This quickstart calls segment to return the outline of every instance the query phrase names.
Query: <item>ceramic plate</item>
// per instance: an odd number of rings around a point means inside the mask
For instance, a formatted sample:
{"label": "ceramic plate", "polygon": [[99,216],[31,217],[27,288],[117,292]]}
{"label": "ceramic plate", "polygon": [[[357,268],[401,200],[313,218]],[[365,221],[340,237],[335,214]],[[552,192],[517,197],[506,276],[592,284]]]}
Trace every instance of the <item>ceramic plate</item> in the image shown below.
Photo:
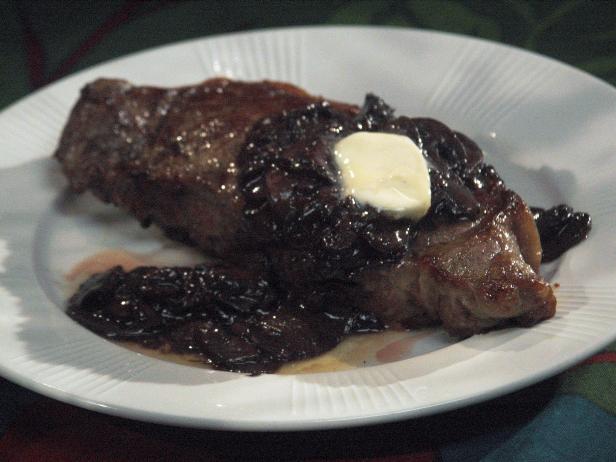
{"label": "ceramic plate", "polygon": [[[327,28],[298,28],[239,34],[189,41],[132,55],[88,69],[49,86],[16,103],[0,114],[0,372],[7,378],[40,393],[79,406],[121,416],[171,424],[224,429],[279,430],[337,427],[380,422],[441,412],[505,394],[562,371],[616,338],[616,201],[616,90],[584,73],[544,57],[484,41],[439,33],[401,29],[331,27]],[[592,215],[594,226],[589,239],[543,270],[547,279],[557,284],[558,312],[554,318],[529,329],[511,328],[454,342],[437,329],[408,344],[399,361],[336,372],[252,377],[198,368],[151,358],[103,340],[70,320],[62,311],[69,289],[66,276],[79,261],[103,249],[123,249],[157,258],[189,258],[153,230],[143,230],[128,216],[89,197],[68,194],[65,182],[50,157],[70,109],[84,84],[101,76],[127,79],[135,83],[170,86],[193,83],[217,75],[253,80],[266,78],[293,82],[313,93],[360,105],[366,92],[374,92],[396,107],[399,114],[434,117],[475,139],[508,183],[532,205],[547,206],[565,202]]]}

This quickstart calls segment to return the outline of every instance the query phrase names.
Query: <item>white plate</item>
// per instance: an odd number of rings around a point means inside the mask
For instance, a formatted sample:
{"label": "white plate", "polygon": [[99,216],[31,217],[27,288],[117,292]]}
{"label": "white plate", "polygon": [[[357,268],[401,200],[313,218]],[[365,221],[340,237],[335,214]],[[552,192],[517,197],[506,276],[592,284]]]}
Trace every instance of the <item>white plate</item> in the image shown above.
{"label": "white plate", "polygon": [[[612,87],[580,71],[536,55],[479,40],[431,32],[382,28],[346,28],[332,27],[264,31],[190,41],[137,54],[88,69],[35,93],[0,113],[0,343],[0,371],[7,378],[53,398],[111,414],[164,423],[226,429],[267,430],[323,428],[372,423],[436,413],[495,397],[551,376],[598,350],[616,337],[616,269],[616,207],[616,93]],[[66,117],[83,84],[100,76],[121,77],[140,84],[181,85],[222,74],[241,79],[276,79],[296,83],[313,93],[360,104],[366,91],[376,92],[397,108],[399,114],[433,116],[477,140],[508,183],[532,204],[545,206],[565,202],[592,215],[594,227],[590,238],[543,271],[551,281],[560,283],[557,317],[530,329],[509,329],[478,336],[424,354],[410,349],[406,360],[343,372],[287,376],[265,375],[254,378],[237,374],[199,369],[149,358],[107,342],[74,323],[63,312],[62,277],[76,261],[99,249],[120,246],[142,252],[154,252],[164,242],[154,232],[141,230],[130,218],[87,197],[77,198],[64,193],[65,184],[50,158]]]}

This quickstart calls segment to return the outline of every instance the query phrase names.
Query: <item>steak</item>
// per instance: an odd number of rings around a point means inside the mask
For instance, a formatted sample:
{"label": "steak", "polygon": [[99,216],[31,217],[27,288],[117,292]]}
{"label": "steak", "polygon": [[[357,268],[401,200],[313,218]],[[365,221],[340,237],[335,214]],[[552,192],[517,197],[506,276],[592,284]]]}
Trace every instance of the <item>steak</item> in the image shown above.
{"label": "steak", "polygon": [[[484,164],[482,152],[470,139],[431,119],[395,117],[392,108],[370,94],[362,108],[317,98],[292,85],[273,82],[246,83],[214,78],[199,85],[174,89],[136,87],[119,80],[98,80],[84,88],[64,130],[55,155],[75,192],[90,190],[103,201],[113,203],[134,215],[145,226],[154,223],[174,238],[196,245],[209,254],[238,264],[247,253],[263,252],[271,284],[294,293],[303,293],[306,299],[297,309],[320,307],[334,294],[363,313],[374,313],[382,323],[396,327],[413,327],[441,323],[450,334],[463,337],[510,323],[529,325],[554,315],[556,300],[551,288],[540,276],[541,244],[533,216],[522,199],[506,187],[492,167]],[[427,216],[418,223],[388,218],[378,211],[342,196],[330,150],[337,139],[360,130],[381,131],[407,135],[423,150],[430,168],[433,203]]]}
{"label": "steak", "polygon": [[[114,204],[130,212],[145,226],[155,223],[173,238],[198,245],[212,255],[227,257],[245,245],[250,236],[242,222],[243,199],[237,190],[237,156],[253,123],[269,115],[299,108],[321,100],[296,87],[282,83],[242,83],[221,79],[213,79],[196,86],[173,89],[132,86],[125,81],[100,79],[84,87],[64,129],[55,156],[60,162],[72,189],[77,192],[89,190],[102,201]],[[337,104],[341,110],[356,111],[352,106]]]}
{"label": "steak", "polygon": [[489,208],[476,220],[440,226],[434,229],[420,231],[409,251],[400,262],[392,266],[367,271],[361,276],[360,286],[362,290],[357,293],[357,306],[377,314],[383,321],[408,327],[440,323],[452,335],[464,337],[513,322],[518,325],[529,326],[554,315],[556,303],[551,287],[538,276],[541,257],[539,240],[535,224],[525,204],[518,195],[508,190],[494,191]]}
{"label": "steak", "polygon": [[[513,322],[522,325],[529,325],[554,315],[556,302],[552,289],[538,274],[542,256],[540,239],[532,213],[516,193],[508,189],[492,167],[483,163],[483,154],[477,145],[465,136],[432,119],[395,117],[393,110],[377,97],[369,95],[358,113],[351,116],[327,105],[317,104],[258,122],[247,138],[247,143],[238,160],[241,172],[239,184],[246,203],[245,211],[256,243],[268,252],[274,273],[283,285],[297,292],[327,283],[328,290],[342,294],[362,311],[376,314],[388,326],[415,327],[440,323],[450,334],[464,337]],[[432,204],[428,213],[419,223],[390,218],[372,208],[342,197],[336,165],[331,160],[332,147],[337,139],[359,130],[386,132],[408,136],[421,148],[428,162],[431,176]]]}

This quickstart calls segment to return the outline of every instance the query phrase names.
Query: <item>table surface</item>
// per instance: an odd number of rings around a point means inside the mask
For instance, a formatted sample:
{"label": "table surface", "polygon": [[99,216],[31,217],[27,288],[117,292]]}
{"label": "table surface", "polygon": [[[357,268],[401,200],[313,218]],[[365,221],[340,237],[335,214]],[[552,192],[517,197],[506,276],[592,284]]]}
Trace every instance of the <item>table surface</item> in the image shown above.
{"label": "table surface", "polygon": [[[563,374],[511,395],[441,415],[383,425],[341,430],[290,433],[243,433],[188,430],[138,422],[93,413],[44,398],[0,378],[0,461],[247,460],[341,460],[418,461],[616,460],[616,343]],[[616,2],[604,1],[423,0],[391,1],[236,1],[212,0],[203,2],[69,1],[0,1],[0,108],[59,78],[103,61],[139,50],[184,39],[258,28],[314,24],[365,24],[425,28],[481,37],[532,50],[578,67],[610,83],[616,84]]]}

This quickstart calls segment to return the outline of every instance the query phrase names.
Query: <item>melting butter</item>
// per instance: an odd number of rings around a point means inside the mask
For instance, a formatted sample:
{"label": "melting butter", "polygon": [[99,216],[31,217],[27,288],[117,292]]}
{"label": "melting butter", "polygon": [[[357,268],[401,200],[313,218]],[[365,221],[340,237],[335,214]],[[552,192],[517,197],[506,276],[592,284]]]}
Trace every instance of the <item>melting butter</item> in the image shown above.
{"label": "melting butter", "polygon": [[354,197],[360,203],[370,205],[395,218],[410,218],[417,221],[427,213],[431,203],[430,179],[427,164],[421,150],[410,138],[401,135],[377,132],[358,132],[341,139],[334,148],[336,162],[340,171],[345,195]]}

